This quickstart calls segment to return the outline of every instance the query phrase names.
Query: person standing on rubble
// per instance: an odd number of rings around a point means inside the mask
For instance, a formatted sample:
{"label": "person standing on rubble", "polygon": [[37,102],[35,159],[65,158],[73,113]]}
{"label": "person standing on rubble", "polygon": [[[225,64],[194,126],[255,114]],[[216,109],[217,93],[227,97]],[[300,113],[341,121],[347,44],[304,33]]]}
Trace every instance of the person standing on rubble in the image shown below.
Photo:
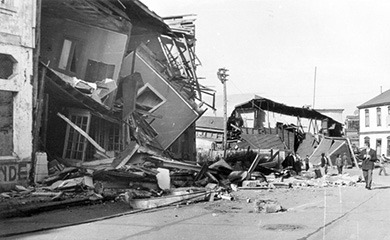
{"label": "person standing on rubble", "polygon": [[324,174],[326,175],[328,171],[328,167],[330,166],[329,159],[326,155],[325,157],[325,153],[321,153],[321,166],[324,170]]}
{"label": "person standing on rubble", "polygon": [[294,169],[298,175],[301,175],[302,167],[302,161],[299,155],[297,154],[295,154]]}
{"label": "person standing on rubble", "polygon": [[342,154],[338,154],[335,162],[337,167],[338,173],[339,174],[341,175],[343,170],[344,163],[342,158],[341,155]]}
{"label": "person standing on rubble", "polygon": [[305,166],[305,170],[308,171],[310,167],[309,162],[309,155],[306,155],[305,159],[304,160]]}
{"label": "person standing on rubble", "polygon": [[348,165],[348,158],[346,153],[344,152],[342,157],[342,161],[344,165],[344,167],[347,167]]}
{"label": "person standing on rubble", "polygon": [[380,176],[382,172],[383,172],[385,176],[388,176],[387,172],[386,174],[385,164],[386,164],[388,159],[386,158],[384,154],[382,154],[382,155],[379,161],[380,161],[379,164],[380,168],[379,173]]}
{"label": "person standing on rubble", "polygon": [[371,190],[371,186],[373,177],[374,162],[377,160],[376,153],[372,148],[371,150],[370,145],[367,141],[367,143],[365,143],[364,150],[362,150],[359,156],[359,158],[363,160],[362,165],[363,176],[365,180],[366,185],[366,189]]}

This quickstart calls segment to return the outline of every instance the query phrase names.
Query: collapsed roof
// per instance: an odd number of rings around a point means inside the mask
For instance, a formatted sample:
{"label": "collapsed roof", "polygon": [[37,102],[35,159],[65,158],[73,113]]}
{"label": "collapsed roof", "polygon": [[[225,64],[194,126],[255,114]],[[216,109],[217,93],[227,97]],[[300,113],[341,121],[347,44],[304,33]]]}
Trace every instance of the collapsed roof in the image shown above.
{"label": "collapsed roof", "polygon": [[321,120],[328,120],[330,125],[333,124],[341,124],[341,123],[333,119],[328,116],[324,115],[317,111],[312,109],[295,107],[284,105],[286,104],[279,103],[263,97],[256,96],[255,98],[249,101],[235,106],[234,111],[241,109],[260,109],[273,112],[282,114],[292,116],[303,118]]}

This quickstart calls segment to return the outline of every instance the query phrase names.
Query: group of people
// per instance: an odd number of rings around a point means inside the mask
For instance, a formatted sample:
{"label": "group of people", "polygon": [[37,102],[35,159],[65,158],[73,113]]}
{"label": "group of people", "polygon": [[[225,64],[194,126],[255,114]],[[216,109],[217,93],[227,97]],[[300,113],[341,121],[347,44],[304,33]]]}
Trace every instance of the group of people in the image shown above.
{"label": "group of people", "polygon": [[[343,172],[343,168],[347,166],[348,164],[348,158],[346,153],[343,153],[343,155],[339,154],[338,153],[335,162],[335,164],[337,168],[338,172],[338,174],[342,174]],[[324,170],[324,173],[327,174],[328,172],[329,167],[333,166],[332,165],[329,157],[324,154],[326,153],[322,153],[321,156],[321,166]]]}
{"label": "group of people", "polygon": [[[383,153],[378,160],[377,156],[376,151],[370,148],[370,143],[365,143],[364,149],[360,153],[358,157],[362,162],[361,168],[366,185],[366,189],[371,190],[372,181],[373,177],[373,170],[375,166],[375,162],[379,161],[379,175],[383,174],[388,177],[387,171],[386,173],[385,165],[390,159],[386,157]],[[283,162],[282,165],[285,168],[289,167],[293,170],[300,176],[302,169],[307,171],[310,169],[309,158],[308,154],[302,161],[299,155],[290,153]],[[336,158],[334,163],[337,168],[339,174],[343,174],[343,170],[349,163],[347,153],[337,154]],[[332,162],[329,156],[322,152],[320,165],[323,170],[321,171],[326,175],[328,172],[330,167],[332,167]]]}

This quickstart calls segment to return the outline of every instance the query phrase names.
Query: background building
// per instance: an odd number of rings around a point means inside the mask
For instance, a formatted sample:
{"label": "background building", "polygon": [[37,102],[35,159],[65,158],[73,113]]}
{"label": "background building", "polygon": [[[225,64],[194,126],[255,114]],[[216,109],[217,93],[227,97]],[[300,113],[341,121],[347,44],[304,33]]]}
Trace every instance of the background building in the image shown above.
{"label": "background building", "polygon": [[372,149],[376,149],[378,155],[385,154],[386,156],[390,156],[390,90],[387,90],[379,95],[364,103],[359,106],[358,105],[359,113],[360,126],[359,131],[359,137],[360,147],[364,146],[364,143],[369,142]]}

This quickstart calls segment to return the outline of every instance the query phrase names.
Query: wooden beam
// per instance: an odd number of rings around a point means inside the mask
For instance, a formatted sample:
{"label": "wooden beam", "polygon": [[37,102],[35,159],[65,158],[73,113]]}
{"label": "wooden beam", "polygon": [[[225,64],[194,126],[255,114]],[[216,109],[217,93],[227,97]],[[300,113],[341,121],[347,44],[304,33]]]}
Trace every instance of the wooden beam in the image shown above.
{"label": "wooden beam", "polygon": [[252,173],[256,167],[259,163],[260,159],[260,155],[258,154],[257,154],[250,167],[248,170],[247,180],[248,179],[249,179]]}
{"label": "wooden beam", "polygon": [[130,142],[130,143],[123,152],[122,152],[116,157],[112,163],[112,166],[117,169],[120,168],[126,164],[130,159],[137,151],[139,147],[139,145],[134,141],[132,142]]}

